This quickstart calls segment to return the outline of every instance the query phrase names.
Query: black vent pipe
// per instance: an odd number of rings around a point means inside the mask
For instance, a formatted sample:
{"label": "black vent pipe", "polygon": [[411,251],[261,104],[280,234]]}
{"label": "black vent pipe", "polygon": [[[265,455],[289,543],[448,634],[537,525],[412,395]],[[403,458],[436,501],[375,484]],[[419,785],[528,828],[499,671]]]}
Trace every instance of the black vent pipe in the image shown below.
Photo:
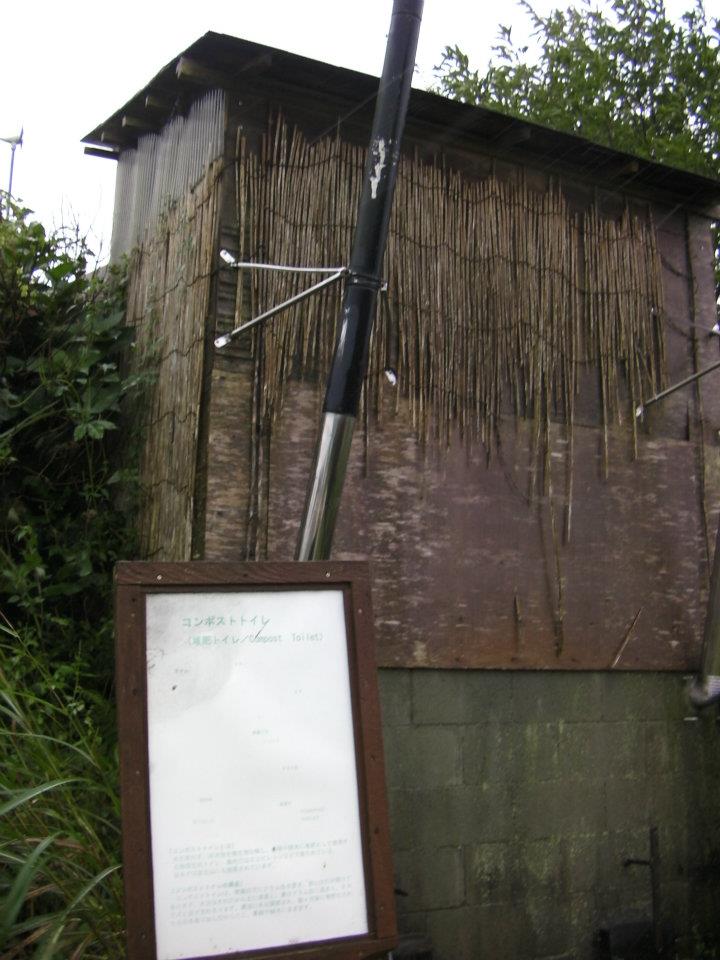
{"label": "black vent pipe", "polygon": [[297,560],[321,560],[329,557],[363,382],[367,371],[369,345],[387,238],[390,216],[413,73],[424,0],[394,0],[383,71],[378,94],[353,244],[342,303],[341,323],[327,386],[321,428],[301,526],[297,555]]}

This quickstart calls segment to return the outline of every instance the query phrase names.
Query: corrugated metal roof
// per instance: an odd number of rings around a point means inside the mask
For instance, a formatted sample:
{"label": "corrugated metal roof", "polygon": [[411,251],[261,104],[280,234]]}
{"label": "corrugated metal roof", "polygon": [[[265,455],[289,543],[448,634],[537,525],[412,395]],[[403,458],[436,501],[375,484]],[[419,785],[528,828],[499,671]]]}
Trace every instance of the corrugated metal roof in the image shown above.
{"label": "corrugated metal roof", "polygon": [[[337,105],[345,113],[354,106],[370,108],[378,83],[378,78],[230,36],[208,32],[175,58],[120,109],[83,138],[83,142],[117,151],[134,147],[140,135],[159,129],[172,117],[186,112],[192,102],[202,95],[208,83],[231,90],[241,88],[248,80],[268,86],[281,101],[283,90]],[[658,193],[707,210],[720,202],[720,180],[639,158],[595,143],[584,138],[518,119],[488,108],[460,103],[426,91],[412,90],[408,116],[408,134],[415,128],[424,129],[435,144],[486,151],[560,172],[576,171],[583,179],[594,179],[602,186]],[[196,65],[205,70],[204,82],[190,79],[189,74]]]}

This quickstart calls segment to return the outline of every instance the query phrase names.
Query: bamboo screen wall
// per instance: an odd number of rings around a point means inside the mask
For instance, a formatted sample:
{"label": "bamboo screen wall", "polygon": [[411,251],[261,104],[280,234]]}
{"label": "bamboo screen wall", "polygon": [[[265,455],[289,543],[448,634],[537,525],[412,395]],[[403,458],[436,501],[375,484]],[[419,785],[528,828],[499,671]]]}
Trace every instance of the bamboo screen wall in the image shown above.
{"label": "bamboo screen wall", "polygon": [[[688,373],[690,326],[683,209],[669,215],[666,203],[596,193],[592,185],[467,155],[456,157],[471,173],[419,152],[401,162],[385,267],[389,292],[381,297],[366,389],[365,428],[354,443],[334,548],[337,557],[372,556],[379,659],[384,666],[514,669],[610,669],[623,643],[622,669],[686,669],[697,656],[705,583],[704,527],[699,503],[704,482],[693,437],[680,430],[680,397],[676,421],[646,419],[639,429],[634,408],[664,384],[666,366],[676,380]],[[209,557],[239,556],[238,531],[246,530],[246,556],[289,560],[296,541],[326,375],[340,312],[340,290],[334,288],[265,323],[227,352],[213,385],[213,421],[235,438],[209,454],[205,544]],[[314,140],[276,118],[259,137],[237,145],[237,254],[261,263],[336,266],[348,261],[365,152],[331,135]],[[248,270],[237,283],[236,316],[218,318],[220,330],[278,303],[311,282],[292,274]],[[248,416],[246,433],[233,426],[239,408]],[[389,388],[384,370],[397,370],[397,387]]]}
{"label": "bamboo screen wall", "polygon": [[143,438],[140,468],[142,487],[139,522],[141,557],[184,560],[190,556],[199,413],[203,371],[204,340],[215,251],[222,160],[213,161],[197,184],[169,206],[133,253],[131,259],[127,319],[136,329],[136,364],[155,375],[137,425]]}
{"label": "bamboo screen wall", "polygon": [[204,340],[217,231],[219,195],[225,125],[225,95],[216,89],[192,105],[186,117],[177,116],[158,133],[141,137],[136,150],[123,151],[118,168],[111,258],[130,254],[127,322],[137,330],[135,363],[154,376],[136,426],[143,438],[140,468],[142,489],[139,522],[141,555],[149,558],[182,559],[190,556],[199,413],[203,371]]}
{"label": "bamboo screen wall", "polygon": [[[390,292],[382,298],[373,342],[366,407],[380,418],[383,371],[395,368],[398,379],[397,403],[406,404],[418,438],[444,445],[457,427],[468,443],[481,442],[490,451],[503,416],[514,414],[534,420],[536,453],[547,454],[551,420],[567,423],[570,448],[580,381],[590,376],[597,385],[599,421],[606,431],[611,421],[626,419],[634,432],[633,406],[661,382],[664,362],[660,268],[651,215],[605,219],[594,207],[581,211],[571,208],[558,186],[539,193],[524,182],[492,176],[472,181],[436,162],[403,161],[400,170],[386,264]],[[197,161],[177,162],[153,180],[172,185],[163,204],[156,201],[132,256],[128,317],[138,331],[138,358],[156,371],[156,381],[144,414],[143,497],[140,525],[143,556],[184,559],[190,552],[205,332],[218,226],[220,159],[215,159],[200,180],[169,200]],[[364,167],[364,150],[330,136],[311,142],[279,119],[270,124],[258,153],[239,146],[237,168],[238,247],[242,258],[272,263],[336,265],[347,261]],[[281,410],[287,379],[304,375],[323,383],[333,345],[341,291],[334,287],[262,328],[262,349],[256,349],[255,429],[264,433]],[[304,281],[291,274],[254,271],[238,285],[237,317],[267,308],[300,289]],[[217,128],[224,116],[220,94],[205,98],[205,121],[195,116],[193,129]],[[169,157],[157,137],[149,155]],[[191,157],[201,156],[191,137],[186,146]],[[168,128],[170,140],[180,142],[178,130]]]}
{"label": "bamboo screen wall", "polygon": [[[608,424],[625,419],[635,432],[634,409],[664,378],[661,268],[650,211],[641,218],[627,211],[617,220],[601,216],[596,207],[572,209],[557,185],[538,193],[520,178],[514,182],[493,176],[474,181],[445,167],[441,159],[431,163],[405,160],[400,168],[386,262],[388,297],[381,296],[370,364],[370,406],[379,417],[383,370],[396,369],[400,395],[408,402],[417,436],[446,443],[455,425],[469,441],[478,440],[490,448],[503,413],[533,418],[537,425],[537,450],[547,450],[546,438],[552,418],[572,426],[581,378],[592,377],[597,384],[598,422],[604,426],[606,457]],[[239,249],[242,259],[273,263],[331,266],[347,262],[364,164],[364,150],[330,136],[311,142],[279,118],[269,125],[259,154],[239,145],[237,166]],[[329,365],[340,302],[340,289],[332,287],[264,326],[262,350],[256,350],[261,402],[258,419],[268,425],[282,408],[284,386],[290,376],[323,374]],[[258,313],[300,290],[307,280],[288,274],[253,270],[238,287],[243,308]]]}

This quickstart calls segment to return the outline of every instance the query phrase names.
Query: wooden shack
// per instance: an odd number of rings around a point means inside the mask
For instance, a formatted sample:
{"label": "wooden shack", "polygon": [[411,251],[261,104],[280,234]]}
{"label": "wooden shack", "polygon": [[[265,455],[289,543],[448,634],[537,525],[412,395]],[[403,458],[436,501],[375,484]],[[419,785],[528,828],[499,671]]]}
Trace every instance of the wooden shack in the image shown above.
{"label": "wooden shack", "polygon": [[[720,487],[720,394],[713,374],[635,416],[643,401],[718,358],[711,222],[720,212],[720,183],[485,109],[412,91],[368,379],[335,541],[334,558],[371,560],[391,805],[403,929],[430,937],[437,960],[594,956],[597,931],[649,913],[648,875],[622,866],[625,859],[647,856],[647,829],[661,830],[663,916],[679,935],[696,923],[711,929],[720,868],[720,823],[713,799],[720,784],[720,750],[711,719],[694,717],[683,699],[682,674],[697,670]],[[348,258],[377,79],[210,32],[167,65],[147,86],[85,139],[93,151],[119,161],[112,257],[129,256],[128,320],[136,329],[137,356],[158,374],[143,416],[141,537],[144,557],[159,559],[293,559],[339,307],[339,289],[330,288],[219,349],[214,339],[307,286],[309,278],[283,271],[237,270],[219,255],[222,249],[241,261],[322,267],[344,264]]]}

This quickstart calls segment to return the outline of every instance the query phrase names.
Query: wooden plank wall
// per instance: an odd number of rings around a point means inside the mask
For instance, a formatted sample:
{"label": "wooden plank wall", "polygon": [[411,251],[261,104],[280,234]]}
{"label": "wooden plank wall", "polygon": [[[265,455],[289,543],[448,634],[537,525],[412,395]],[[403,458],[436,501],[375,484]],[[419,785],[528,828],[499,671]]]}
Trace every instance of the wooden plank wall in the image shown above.
{"label": "wooden plank wall", "polygon": [[[575,442],[574,532],[569,544],[562,545],[557,528],[563,511],[566,446],[560,429],[552,431],[553,494],[528,500],[532,425],[521,423],[504,425],[501,450],[487,465],[481,452],[470,453],[457,441],[442,456],[424,453],[401,416],[370,432],[366,460],[361,436],[356,437],[335,544],[335,556],[346,558],[372,557],[380,664],[384,666],[586,669],[609,669],[624,641],[628,640],[618,666],[625,669],[687,669],[696,661],[703,600],[704,540],[698,505],[698,479],[693,444],[642,437],[638,459],[633,461],[629,436],[612,431],[610,479],[602,477],[602,446],[597,429],[577,428]],[[311,388],[297,386],[289,399],[295,414],[278,420],[271,445],[268,556],[279,559],[292,556],[302,509],[316,419],[315,399]]]}

